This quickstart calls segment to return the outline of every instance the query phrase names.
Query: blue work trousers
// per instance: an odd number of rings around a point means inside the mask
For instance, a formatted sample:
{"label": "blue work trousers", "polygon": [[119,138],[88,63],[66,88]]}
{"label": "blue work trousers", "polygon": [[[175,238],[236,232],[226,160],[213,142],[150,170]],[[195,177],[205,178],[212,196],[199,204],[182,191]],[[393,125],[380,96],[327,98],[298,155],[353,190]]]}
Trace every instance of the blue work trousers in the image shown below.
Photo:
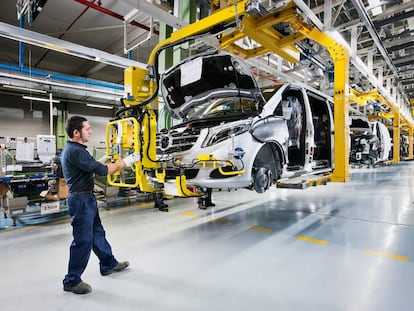
{"label": "blue work trousers", "polygon": [[73,228],[73,239],[70,248],[68,271],[63,281],[64,286],[70,287],[75,286],[81,282],[81,276],[86,268],[92,249],[100,261],[100,272],[104,273],[114,268],[118,263],[112,253],[111,247],[105,236],[105,232],[100,219],[96,200],[93,193],[80,193],[78,194],[71,194],[68,198],[68,207],[69,213],[72,218],[71,224]]}

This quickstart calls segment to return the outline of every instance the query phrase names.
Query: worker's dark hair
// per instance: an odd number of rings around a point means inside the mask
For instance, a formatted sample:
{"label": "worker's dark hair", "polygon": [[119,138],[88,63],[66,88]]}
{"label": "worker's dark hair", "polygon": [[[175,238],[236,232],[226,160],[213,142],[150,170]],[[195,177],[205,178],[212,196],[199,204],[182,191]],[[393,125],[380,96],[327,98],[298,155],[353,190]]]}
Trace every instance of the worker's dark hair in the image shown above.
{"label": "worker's dark hair", "polygon": [[80,116],[71,116],[67,121],[65,130],[69,138],[73,138],[73,134],[74,130],[76,130],[81,131],[83,127],[83,122],[88,120],[84,117]]}

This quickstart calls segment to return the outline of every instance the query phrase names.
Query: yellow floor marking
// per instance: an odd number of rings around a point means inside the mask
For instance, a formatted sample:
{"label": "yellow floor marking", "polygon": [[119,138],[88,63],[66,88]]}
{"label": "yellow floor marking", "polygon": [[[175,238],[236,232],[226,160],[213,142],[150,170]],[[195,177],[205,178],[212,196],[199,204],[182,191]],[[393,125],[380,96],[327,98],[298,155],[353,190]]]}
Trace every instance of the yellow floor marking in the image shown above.
{"label": "yellow floor marking", "polygon": [[270,229],[258,226],[250,226],[249,229],[260,231],[268,233],[272,232],[272,230]]}
{"label": "yellow floor marking", "polygon": [[405,256],[395,255],[393,254],[383,253],[368,249],[366,249],[365,248],[364,253],[377,256],[384,257],[391,259],[393,259],[403,261],[408,261],[410,260],[409,257]]}
{"label": "yellow floor marking", "polygon": [[200,216],[196,213],[185,211],[183,212],[180,212],[183,214],[191,217],[195,217]]}
{"label": "yellow floor marking", "polygon": [[13,233],[23,231],[25,231],[36,228],[35,226],[31,226],[29,227],[20,228],[16,229],[12,229],[8,231],[0,232],[0,235],[5,234]]}
{"label": "yellow floor marking", "polygon": [[211,220],[218,223],[222,223],[224,224],[229,222],[229,220],[221,218],[215,218]]}
{"label": "yellow floor marking", "polygon": [[329,243],[328,241],[316,239],[304,236],[296,236],[297,239],[309,242],[314,243],[325,245],[328,245]]}

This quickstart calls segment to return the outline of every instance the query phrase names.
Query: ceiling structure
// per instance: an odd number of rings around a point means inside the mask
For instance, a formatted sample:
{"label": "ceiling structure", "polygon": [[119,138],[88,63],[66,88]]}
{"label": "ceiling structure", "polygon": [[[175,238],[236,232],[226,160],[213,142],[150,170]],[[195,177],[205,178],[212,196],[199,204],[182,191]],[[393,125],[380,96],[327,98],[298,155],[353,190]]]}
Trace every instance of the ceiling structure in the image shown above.
{"label": "ceiling structure", "polygon": [[[394,86],[394,97],[402,96],[399,102],[409,104],[414,98],[414,0],[363,0],[350,0],[346,1],[332,0],[331,16],[327,15],[332,28],[337,30],[351,47],[351,56],[353,51],[357,51],[356,56],[360,58],[382,85],[387,86],[388,92]],[[360,91],[369,91],[373,86],[368,79],[364,79],[353,61],[350,74],[350,86]],[[321,21],[325,21],[324,1],[308,1],[310,9],[318,16]]]}
{"label": "ceiling structure", "polygon": [[[25,23],[18,28],[20,22],[17,17],[17,5],[26,2],[22,0],[3,0],[0,15],[0,93],[19,93],[1,86],[6,84],[20,85],[26,88],[40,88],[52,91],[54,96],[64,100],[112,103],[122,97],[123,73],[123,65],[112,65],[120,60],[136,65],[145,66],[150,52],[159,40],[159,25],[160,21],[179,26],[169,13],[174,12],[173,1],[117,0],[36,0],[40,3],[46,2],[38,15],[31,24],[25,19]],[[314,24],[320,29],[334,35],[341,34],[351,49],[352,63],[350,69],[350,86],[363,92],[376,87],[374,80],[401,103],[408,105],[414,98],[414,0],[295,0],[298,7],[304,14],[306,21]],[[325,52],[317,45],[305,41],[302,47],[302,51],[307,51],[306,56],[299,64],[286,64],[282,67],[276,65],[268,70],[282,80],[294,77],[301,79],[309,79],[316,87],[328,89],[327,75],[330,64]],[[16,37],[18,30],[26,31],[22,34],[42,42],[44,44],[23,44],[23,50]],[[167,13],[151,20],[148,9],[135,11],[143,2],[154,12],[163,12]],[[264,6],[273,7],[285,1],[264,0],[259,2]],[[124,36],[124,19],[133,13],[137,13],[126,26],[127,36]],[[128,41],[127,48],[139,44],[129,54],[125,52],[124,38]],[[197,0],[198,5],[204,10],[209,1]],[[274,57],[274,63],[280,62],[276,57],[267,55],[267,63]],[[252,60],[258,68],[263,68],[257,60]],[[5,36],[6,30],[15,34]],[[67,50],[75,52],[68,56]],[[66,75],[74,79],[65,79]],[[176,6],[181,1],[175,1]]]}

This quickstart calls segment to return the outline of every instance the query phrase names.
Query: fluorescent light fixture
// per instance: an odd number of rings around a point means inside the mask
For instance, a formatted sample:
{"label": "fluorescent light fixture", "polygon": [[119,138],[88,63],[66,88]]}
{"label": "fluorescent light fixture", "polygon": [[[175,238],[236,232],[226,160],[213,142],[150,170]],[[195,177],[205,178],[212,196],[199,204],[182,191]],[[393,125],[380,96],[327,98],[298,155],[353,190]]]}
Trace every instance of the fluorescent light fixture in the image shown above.
{"label": "fluorescent light fixture", "polygon": [[374,17],[375,16],[382,14],[383,10],[382,10],[381,6],[377,7],[376,7],[371,10],[371,11]]}
{"label": "fluorescent light fixture", "polygon": [[[23,96],[22,98],[24,99],[36,101],[46,102],[50,102],[50,99],[44,98],[35,97],[29,96]],[[52,103],[60,103],[60,100],[52,100]]]}
{"label": "fluorescent light fixture", "polygon": [[4,88],[6,88],[18,90],[29,92],[38,93],[43,93],[43,94],[47,93],[46,91],[38,89],[26,88],[26,87],[10,85],[3,85]]}
{"label": "fluorescent light fixture", "polygon": [[87,105],[86,103],[86,106],[91,107],[98,108],[109,109],[113,109],[113,106],[105,105],[96,104],[92,104],[88,103]]}
{"label": "fluorescent light fixture", "polygon": [[368,0],[369,6],[367,9],[367,10],[371,10],[371,11],[374,17],[375,16],[379,15],[383,12],[381,2],[380,0]]}

